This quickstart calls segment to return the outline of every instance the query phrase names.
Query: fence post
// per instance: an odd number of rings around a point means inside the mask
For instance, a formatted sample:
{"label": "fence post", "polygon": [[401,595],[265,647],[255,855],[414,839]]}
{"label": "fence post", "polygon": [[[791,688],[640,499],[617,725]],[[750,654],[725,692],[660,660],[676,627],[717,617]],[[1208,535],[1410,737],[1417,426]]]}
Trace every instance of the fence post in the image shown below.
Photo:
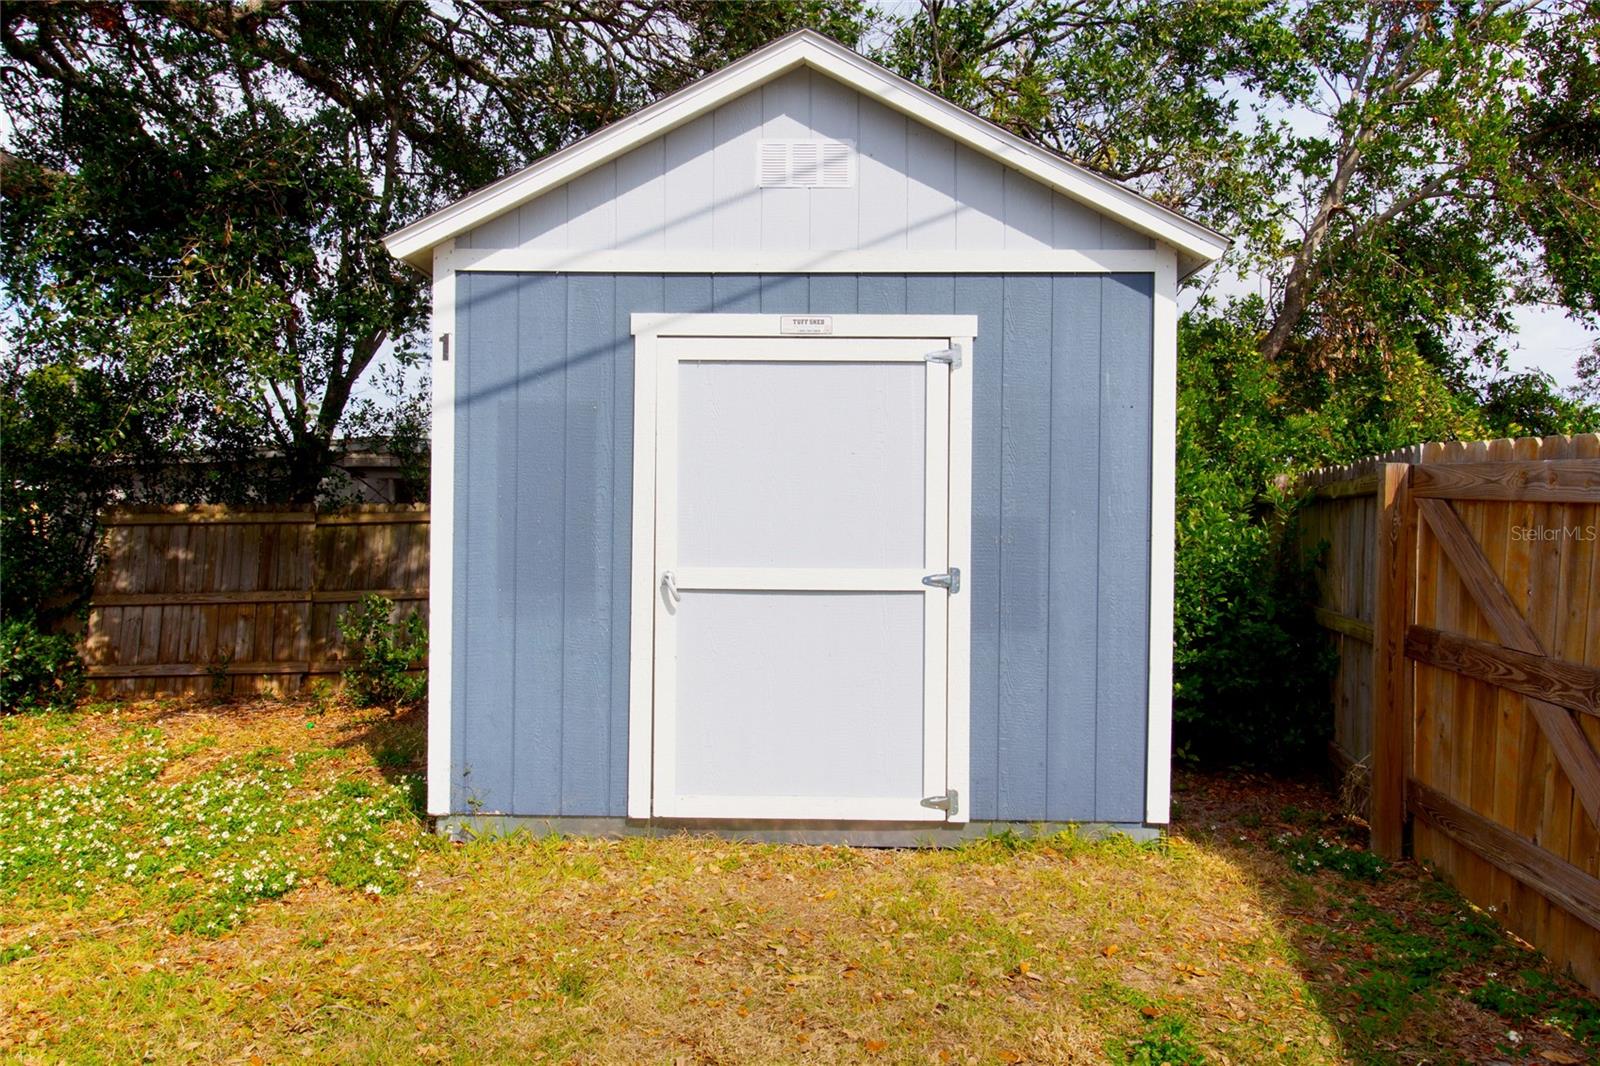
{"label": "fence post", "polygon": [[1415,520],[1409,493],[1409,463],[1382,463],[1378,470],[1374,631],[1373,635],[1374,693],[1370,817],[1373,852],[1393,860],[1402,856],[1407,818],[1405,788],[1410,771],[1413,706],[1409,665],[1405,653],[1405,637],[1410,618]]}

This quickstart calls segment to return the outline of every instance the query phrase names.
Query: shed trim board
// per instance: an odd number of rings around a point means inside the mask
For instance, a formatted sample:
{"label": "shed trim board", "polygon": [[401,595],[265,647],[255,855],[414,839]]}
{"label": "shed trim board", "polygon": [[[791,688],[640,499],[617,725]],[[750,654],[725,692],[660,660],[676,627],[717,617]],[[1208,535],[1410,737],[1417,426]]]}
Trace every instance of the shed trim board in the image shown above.
{"label": "shed trim board", "polygon": [[451,806],[453,718],[457,711],[453,693],[454,648],[455,432],[455,360],[449,357],[449,346],[454,336],[457,274],[450,264],[455,241],[449,239],[434,249],[431,322],[432,338],[432,410],[430,462],[430,497],[431,511],[429,573],[430,588],[429,617],[430,667],[428,677],[428,736],[426,802],[430,814],[448,814]]}
{"label": "shed trim board", "polygon": [[[829,330],[826,336],[793,336],[786,316],[767,314],[634,314],[630,320],[635,339],[634,454],[628,763],[628,817],[639,819],[869,819],[890,822],[962,823],[968,819],[958,799],[954,810],[944,811],[920,803],[927,794],[970,796],[968,726],[970,631],[969,595],[928,586],[924,578],[931,565],[970,573],[971,361],[975,315],[830,315],[810,321]],[[697,363],[770,363],[824,367],[829,364],[911,365],[923,370],[925,515],[915,567],[900,568],[688,567],[678,562],[678,373],[679,360]],[[695,795],[677,785],[678,738],[676,610],[682,592],[723,589],[877,593],[922,598],[919,756],[919,790],[884,797],[804,795]],[[929,362],[929,353],[948,349],[967,354],[948,363]]]}
{"label": "shed trim board", "polygon": [[641,274],[982,274],[1152,273],[1177,260],[1171,249],[1072,249],[909,251],[858,250],[836,251],[708,251],[704,252],[603,250],[589,251],[521,247],[513,248],[455,249],[449,255],[449,267],[457,271]]}
{"label": "shed trim board", "polygon": [[430,264],[430,249],[585,173],[755,87],[803,66],[816,70],[982,154],[1183,253],[1187,267],[1196,268],[1221,256],[1229,246],[1228,238],[1113,181],[1054,154],[968,112],[813,31],[801,30],[778,40],[615,123],[385,237],[385,245],[393,255],[425,270]]}
{"label": "shed trim board", "polygon": [[1154,271],[1152,321],[1153,373],[1152,383],[1150,533],[1149,695],[1147,733],[1146,822],[1162,824],[1169,823],[1172,731],[1172,689],[1175,580],[1176,406],[1177,348],[1177,275],[1175,254],[1169,249],[1158,249],[1161,259]]}

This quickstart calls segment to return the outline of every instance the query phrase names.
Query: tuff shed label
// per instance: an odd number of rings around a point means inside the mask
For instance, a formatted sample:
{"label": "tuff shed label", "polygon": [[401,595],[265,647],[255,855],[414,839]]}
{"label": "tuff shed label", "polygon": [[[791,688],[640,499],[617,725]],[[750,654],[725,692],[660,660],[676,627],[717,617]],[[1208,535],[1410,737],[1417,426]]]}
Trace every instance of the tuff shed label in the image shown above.
{"label": "tuff shed label", "polygon": [[787,316],[780,316],[780,334],[824,335],[833,333],[832,316]]}

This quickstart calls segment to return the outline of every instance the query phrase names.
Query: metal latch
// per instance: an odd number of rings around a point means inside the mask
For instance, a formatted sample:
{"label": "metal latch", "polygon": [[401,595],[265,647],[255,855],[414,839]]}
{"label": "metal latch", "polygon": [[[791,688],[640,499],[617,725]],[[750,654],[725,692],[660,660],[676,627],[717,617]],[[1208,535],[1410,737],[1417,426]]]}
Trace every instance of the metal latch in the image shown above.
{"label": "metal latch", "polygon": [[661,588],[667,602],[675,607],[681,600],[681,595],[676,585],[674,574],[670,569],[662,572]]}
{"label": "metal latch", "polygon": [[944,573],[925,576],[922,580],[922,584],[929,587],[938,587],[947,589],[950,593],[956,593],[960,591],[960,569],[952,568]]}
{"label": "metal latch", "polygon": [[948,789],[945,794],[927,797],[920,800],[920,805],[926,808],[942,810],[949,816],[955,816],[959,811],[959,792],[954,789]]}
{"label": "metal latch", "polygon": [[960,346],[952,346],[941,350],[927,353],[924,358],[928,362],[945,363],[954,369],[961,365],[962,352]]}

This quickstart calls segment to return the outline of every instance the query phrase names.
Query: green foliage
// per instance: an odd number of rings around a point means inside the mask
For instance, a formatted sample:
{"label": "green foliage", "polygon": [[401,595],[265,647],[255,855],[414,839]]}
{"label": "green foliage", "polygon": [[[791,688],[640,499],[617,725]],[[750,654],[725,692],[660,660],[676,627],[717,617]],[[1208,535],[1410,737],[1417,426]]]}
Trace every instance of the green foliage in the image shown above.
{"label": "green foliage", "polygon": [[1349,846],[1323,833],[1312,833],[1282,834],[1274,840],[1274,847],[1284,855],[1291,869],[1303,874],[1311,874],[1324,870],[1334,871],[1349,879],[1376,882],[1388,871],[1388,864],[1380,857],[1365,849]]}
{"label": "green foliage", "polygon": [[373,786],[357,779],[338,782],[317,805],[316,814],[321,826],[321,841],[329,857],[326,877],[336,885],[357,888],[370,895],[394,894],[405,887],[405,877],[417,855],[414,841],[390,833],[390,827],[414,818],[408,788],[393,786]]}
{"label": "green foliage", "polygon": [[1219,314],[1202,308],[1183,317],[1179,340],[1174,718],[1179,749],[1210,763],[1292,766],[1320,758],[1329,723],[1326,701],[1333,653],[1311,614],[1318,546],[1295,544],[1294,506],[1277,480],[1309,467],[1347,461],[1415,442],[1481,435],[1481,425],[1469,402],[1452,393],[1440,370],[1416,352],[1352,354],[1336,377],[1310,372],[1265,357],[1257,343],[1267,319],[1261,302],[1244,301]]}
{"label": "green foliage", "polygon": [[1500,1015],[1513,1023],[1543,1022],[1552,1026],[1580,1043],[1590,1046],[1600,1046],[1600,1006],[1593,1001],[1573,994],[1540,970],[1524,969],[1488,981],[1471,992],[1468,998],[1477,1005]]}
{"label": "green foliage", "polygon": [[[1274,362],[1329,380],[1351,373],[1404,378],[1420,356],[1469,408],[1483,398],[1481,372],[1495,368],[1515,305],[1535,301],[1558,305],[1593,324],[1600,312],[1600,208],[1592,194],[1600,175],[1600,19],[1592,5],[1544,3],[1374,4],[1353,0],[1205,0],[1177,5],[1154,0],[988,0],[960,5],[927,1],[893,18],[881,58],[897,71],[1022,136],[1130,183],[1161,202],[1208,221],[1234,239],[1226,270],[1259,275],[1272,295],[1256,340]],[[1557,415],[1554,421],[1512,420],[1522,426],[1571,424]]]}
{"label": "green foliage", "polygon": [[355,663],[343,675],[356,706],[396,706],[416,702],[425,697],[427,688],[426,673],[418,671],[427,654],[427,634],[425,622],[415,610],[397,621],[395,604],[380,595],[369,594],[342,614],[338,621],[339,630],[355,656]]}
{"label": "green foliage", "polygon": [[587,969],[579,965],[568,965],[561,968],[557,976],[556,989],[559,994],[576,1003],[581,1002],[589,996],[593,985],[593,978]]}
{"label": "green foliage", "polygon": [[1592,432],[1600,428],[1600,404],[1585,401],[1581,397],[1564,395],[1550,376],[1542,371],[1527,371],[1495,376],[1483,384],[1481,414],[1494,437],[1543,436]]}
{"label": "green foliage", "polygon": [[928,3],[899,19],[879,57],[894,70],[1024,137],[1117,178],[1135,182],[1145,192],[1256,242],[1280,240],[1280,222],[1261,208],[1285,178],[1275,163],[1274,130],[1252,131],[1239,121],[1242,106],[1223,91],[1225,84],[1273,99],[1306,91],[1308,72],[1295,62],[1301,51],[1279,5],[1268,0],[1197,0],[1177,5],[1159,0],[1107,0],[1087,5],[1055,0],[984,0],[960,4]]}
{"label": "green foliage", "polygon": [[117,373],[64,365],[48,365],[30,369],[0,368],[0,439],[4,444],[4,462],[0,469],[0,581],[8,618],[32,617],[47,626],[75,613],[87,599],[96,563],[97,514],[134,472],[143,449],[146,420],[140,397]]}
{"label": "green foliage", "polygon": [[1180,355],[1177,545],[1175,584],[1175,722],[1178,747],[1209,762],[1295,762],[1312,754],[1321,735],[1328,668],[1325,646],[1310,617],[1304,567],[1278,565],[1284,541],[1272,518],[1277,499],[1271,480],[1282,472],[1296,445],[1286,437],[1303,429],[1285,425],[1277,406],[1275,373],[1257,354],[1249,332],[1237,322],[1186,320]]}
{"label": "green foliage", "polygon": [[[129,384],[163,452],[206,461],[183,496],[313,503],[324,491],[336,434],[349,431],[354,398],[381,356],[400,371],[427,365],[418,337],[426,324],[428,279],[384,250],[383,234],[629,113],[653,98],[799,25],[813,25],[853,42],[870,19],[864,4],[793,0],[752,5],[696,4],[584,6],[466,0],[443,7],[399,1],[297,5],[153,5],[121,0],[90,5],[19,5],[5,17],[10,147],[4,174],[7,222],[0,244],[7,331],[22,367],[92,368]],[[405,374],[388,399],[405,404]]]}
{"label": "green foliage", "polygon": [[73,710],[82,691],[85,679],[84,667],[77,653],[75,641],[69,636],[41,632],[30,618],[12,618],[0,626],[0,713],[61,710]]}

